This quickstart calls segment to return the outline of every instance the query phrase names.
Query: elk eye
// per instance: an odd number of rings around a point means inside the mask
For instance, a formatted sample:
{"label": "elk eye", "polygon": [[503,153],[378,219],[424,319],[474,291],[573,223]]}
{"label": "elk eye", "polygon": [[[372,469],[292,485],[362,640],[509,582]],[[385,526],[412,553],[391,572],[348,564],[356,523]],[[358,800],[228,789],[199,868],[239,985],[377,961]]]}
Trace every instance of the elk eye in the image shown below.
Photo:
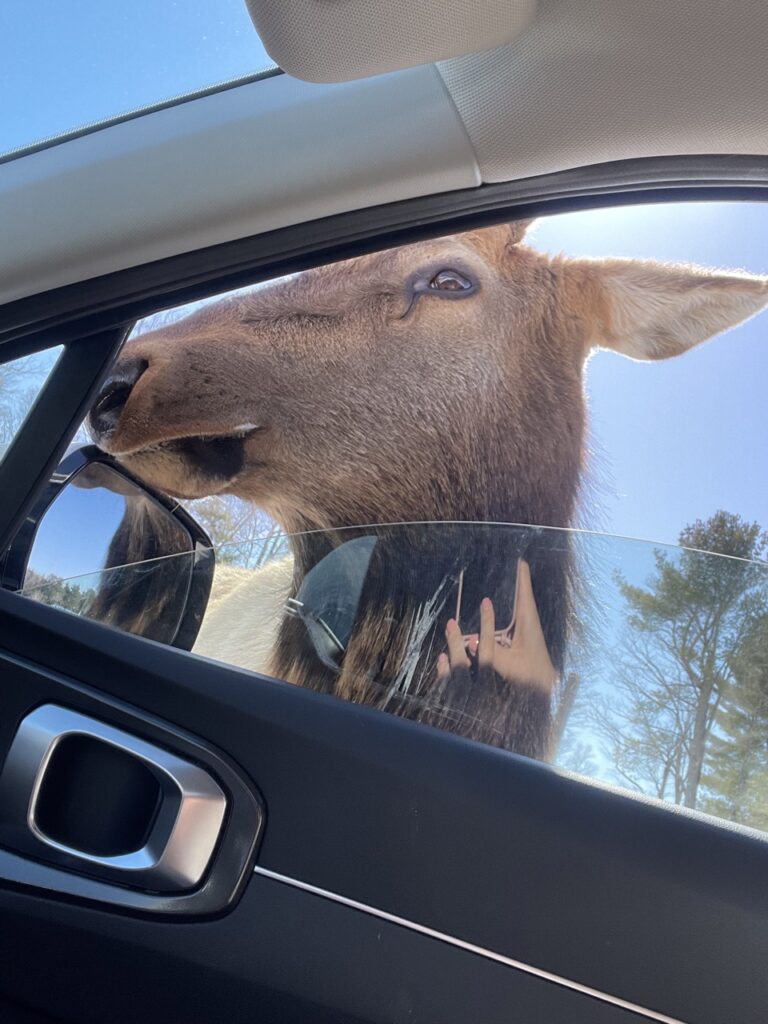
{"label": "elk eye", "polygon": [[474,288],[474,283],[459,272],[452,270],[442,270],[429,281],[429,288],[432,290],[456,292],[460,292],[470,290]]}

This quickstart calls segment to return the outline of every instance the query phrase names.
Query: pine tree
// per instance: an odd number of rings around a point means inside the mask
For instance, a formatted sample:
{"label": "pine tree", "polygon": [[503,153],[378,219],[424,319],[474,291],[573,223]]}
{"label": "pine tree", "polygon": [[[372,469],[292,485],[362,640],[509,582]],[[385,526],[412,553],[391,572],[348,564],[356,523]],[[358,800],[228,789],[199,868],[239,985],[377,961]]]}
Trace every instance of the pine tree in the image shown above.
{"label": "pine tree", "polygon": [[733,679],[719,710],[713,733],[710,753],[705,764],[704,783],[708,792],[702,808],[715,815],[763,829],[768,829],[768,613],[764,612],[765,594],[759,594],[742,644],[731,660]]}
{"label": "pine tree", "polygon": [[[656,551],[654,572],[646,587],[633,586],[620,576],[617,581],[626,606],[627,630],[615,682],[616,701],[603,702],[598,711],[598,728],[609,741],[616,775],[640,790],[694,808],[718,809],[729,817],[740,813],[733,800],[747,800],[757,776],[749,769],[749,784],[740,778],[742,758],[754,748],[763,756],[766,719],[762,702],[766,695],[765,644],[768,639],[768,567],[757,561],[766,550],[766,538],[756,523],[749,523],[737,515],[721,511],[705,521],[697,521],[680,532],[680,552]],[[699,791],[703,788],[703,804],[699,803]],[[724,807],[730,800],[733,810]]]}

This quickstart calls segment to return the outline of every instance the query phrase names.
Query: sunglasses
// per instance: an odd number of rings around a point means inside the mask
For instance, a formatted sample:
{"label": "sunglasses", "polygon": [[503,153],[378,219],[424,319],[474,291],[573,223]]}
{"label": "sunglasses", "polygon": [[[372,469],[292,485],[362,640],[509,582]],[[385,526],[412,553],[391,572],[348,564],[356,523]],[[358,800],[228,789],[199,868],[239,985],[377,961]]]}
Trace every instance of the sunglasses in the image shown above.
{"label": "sunglasses", "polygon": [[341,672],[341,663],[354,629],[360,600],[372,555],[378,539],[374,536],[364,536],[344,543],[327,555],[306,574],[295,598],[289,598],[285,604],[285,612],[290,616],[300,619],[304,625],[317,655],[322,663],[337,674]]}

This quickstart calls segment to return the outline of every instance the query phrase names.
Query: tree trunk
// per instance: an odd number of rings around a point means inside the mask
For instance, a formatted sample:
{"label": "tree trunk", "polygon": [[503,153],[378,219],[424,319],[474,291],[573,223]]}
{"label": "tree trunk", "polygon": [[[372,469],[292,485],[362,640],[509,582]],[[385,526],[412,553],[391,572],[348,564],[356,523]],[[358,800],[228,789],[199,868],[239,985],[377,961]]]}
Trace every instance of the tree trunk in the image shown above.
{"label": "tree trunk", "polygon": [[702,773],[705,751],[705,746],[709,730],[708,725],[711,692],[712,688],[708,688],[700,692],[695,716],[683,794],[683,806],[695,809],[697,800],[697,795]]}
{"label": "tree trunk", "polygon": [[554,717],[551,752],[550,759],[554,760],[563,738],[568,721],[573,708],[580,684],[580,677],[575,673],[569,673],[562,685]]}

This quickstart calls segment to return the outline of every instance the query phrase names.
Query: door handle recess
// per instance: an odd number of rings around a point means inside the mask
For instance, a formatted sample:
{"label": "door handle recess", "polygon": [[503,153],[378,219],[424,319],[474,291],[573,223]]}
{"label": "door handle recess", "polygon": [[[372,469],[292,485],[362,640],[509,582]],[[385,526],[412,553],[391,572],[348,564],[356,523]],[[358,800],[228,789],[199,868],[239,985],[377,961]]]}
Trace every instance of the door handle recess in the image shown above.
{"label": "door handle recess", "polygon": [[57,705],[49,704],[37,708],[22,720],[7,755],[0,780],[0,799],[10,817],[25,823],[28,830],[50,853],[94,876],[144,890],[167,892],[190,890],[200,883],[214,852],[226,815],[227,799],[217,782],[202,768],[144,740],[88,716]]}

